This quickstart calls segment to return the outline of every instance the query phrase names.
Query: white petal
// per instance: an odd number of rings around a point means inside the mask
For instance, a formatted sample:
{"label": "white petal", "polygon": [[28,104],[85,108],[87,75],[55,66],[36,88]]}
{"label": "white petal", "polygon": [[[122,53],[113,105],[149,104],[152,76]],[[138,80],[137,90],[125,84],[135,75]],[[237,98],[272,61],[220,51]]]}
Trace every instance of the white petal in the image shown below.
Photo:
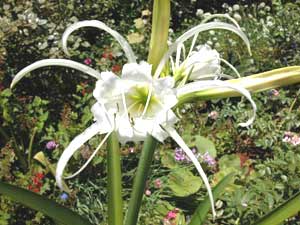
{"label": "white petal", "polygon": [[228,88],[233,89],[239,92],[247,98],[250,102],[252,106],[253,111],[253,115],[247,122],[238,124],[243,127],[244,127],[248,126],[252,124],[255,118],[257,109],[255,102],[252,100],[250,92],[246,89],[238,85],[228,83],[223,81],[216,80],[214,81],[198,81],[190,83],[187,84],[177,89],[177,94],[179,99],[184,95],[203,90],[214,87],[224,88]]}
{"label": "white petal", "polygon": [[187,71],[192,70],[192,71],[189,77],[189,80],[196,80],[203,79],[203,77],[209,75],[213,75],[217,77],[221,70],[219,53],[215,50],[211,49],[211,47],[207,45],[201,45],[198,51],[192,51],[189,57],[183,62],[182,67],[187,69]]}
{"label": "white petal", "polygon": [[109,115],[105,108],[100,102],[97,102],[92,106],[91,111],[93,113],[94,119],[99,125],[100,133],[107,133],[112,131],[114,126],[113,123],[113,116],[109,116]]}
{"label": "white petal", "polygon": [[67,47],[67,41],[70,34],[74,31],[80,28],[85,27],[94,27],[105,31],[112,35],[119,43],[123,49],[129,62],[136,62],[136,58],[129,44],[126,40],[126,39],[121,36],[118,32],[110,28],[102,22],[97,20],[85,20],[87,21],[83,21],[75,23],[66,29],[66,30],[63,35],[62,40],[62,44],[64,52],[69,55],[69,53]]}
{"label": "white petal", "polygon": [[141,62],[140,64],[134,63],[128,63],[124,65],[122,70],[122,74],[121,76],[123,80],[127,80],[141,82],[148,82],[148,83],[152,81],[151,71],[152,69],[152,65],[151,65],[146,62]]}
{"label": "white petal", "polygon": [[58,162],[56,170],[56,177],[57,185],[61,188],[59,189],[63,189],[62,178],[63,173],[66,166],[68,162],[74,153],[86,142],[94,136],[100,132],[99,124],[95,123],[89,127],[82,133],[74,138],[62,154]]}
{"label": "white petal", "polygon": [[226,60],[221,58],[220,60],[232,69],[235,74],[239,77],[241,77],[241,76],[237,69],[230,63]]}
{"label": "white petal", "polygon": [[205,185],[208,192],[209,197],[211,204],[212,212],[214,218],[216,215],[214,204],[214,201],[212,191],[207,177],[201,166],[201,165],[196,157],[189,147],[187,146],[183,140],[178,134],[175,129],[171,127],[165,126],[165,129],[170,135],[173,139],[183,150],[190,159],[195,166],[201,177]]}
{"label": "white petal", "polygon": [[173,77],[169,76],[168,76],[166,77],[165,77],[154,80],[154,85],[156,92],[160,92],[166,89],[167,88],[173,88],[175,85],[175,81]]}
{"label": "white petal", "polygon": [[63,59],[43,59],[45,60],[40,60],[24,68],[18,73],[17,73],[12,82],[10,87],[12,88],[18,81],[22,79],[25,75],[34,70],[42,67],[53,66],[58,66],[67,67],[78,70],[91,76],[97,79],[100,79],[100,73],[97,71],[87,66],[77,62],[71,60]]}
{"label": "white petal", "polygon": [[222,29],[231,31],[235,33],[242,38],[242,39],[245,43],[247,47],[249,52],[251,52],[250,49],[250,43],[246,35],[241,30],[234,26],[230,24],[221,22],[209,22],[211,23],[201,24],[196,26],[186,32],[182,35],[170,46],[168,51],[165,54],[159,64],[155,72],[154,77],[157,78],[159,77],[161,72],[170,56],[177,50],[178,46],[188,39],[192,37],[196,34],[205,31],[212,29]]}
{"label": "white petal", "polygon": [[111,133],[107,133],[104,138],[93,153],[89,158],[85,164],[77,171],[73,174],[69,176],[63,178],[66,179],[70,179],[76,176],[83,171],[92,160],[95,156],[106,141]]}

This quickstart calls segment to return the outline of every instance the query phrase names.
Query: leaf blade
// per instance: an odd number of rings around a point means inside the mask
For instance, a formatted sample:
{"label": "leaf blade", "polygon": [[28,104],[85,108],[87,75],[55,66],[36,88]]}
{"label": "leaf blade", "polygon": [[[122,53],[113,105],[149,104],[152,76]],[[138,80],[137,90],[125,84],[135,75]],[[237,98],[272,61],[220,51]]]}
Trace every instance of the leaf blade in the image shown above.
{"label": "leaf blade", "polygon": [[[200,203],[192,217],[191,222],[190,221],[189,225],[200,225],[204,223],[210,208],[210,202],[208,196],[206,196],[204,200]],[[230,173],[232,174],[229,174],[220,181],[213,190],[214,199],[216,200],[223,192],[225,188],[231,181],[234,175],[234,173]]]}
{"label": "leaf blade", "polygon": [[0,194],[7,196],[12,200],[20,203],[35,210],[39,211],[50,217],[56,221],[62,224],[69,225],[67,224],[78,225],[90,225],[92,224],[76,213],[60,205],[55,202],[50,200],[45,197],[26,190],[9,184],[4,183],[0,181]]}
{"label": "leaf blade", "polygon": [[281,224],[284,220],[293,216],[299,212],[300,212],[300,192],[298,192],[288,200],[284,203],[267,214],[258,221],[253,224],[258,225],[266,225],[271,224],[276,225]]}

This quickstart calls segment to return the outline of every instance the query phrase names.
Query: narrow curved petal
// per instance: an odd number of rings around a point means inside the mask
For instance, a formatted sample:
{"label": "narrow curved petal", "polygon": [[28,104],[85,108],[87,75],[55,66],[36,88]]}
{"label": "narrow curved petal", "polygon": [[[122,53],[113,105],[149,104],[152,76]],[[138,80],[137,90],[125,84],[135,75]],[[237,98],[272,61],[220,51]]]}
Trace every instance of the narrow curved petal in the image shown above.
{"label": "narrow curved petal", "polygon": [[87,66],[77,62],[71,60],[63,59],[43,59],[45,60],[40,60],[22,69],[21,71],[17,73],[12,82],[10,88],[13,88],[17,82],[21,80],[25,75],[36,69],[49,66],[56,66],[67,67],[78,70],[91,76],[97,79],[101,78],[99,72]]}
{"label": "narrow curved petal", "polygon": [[169,48],[169,49],[165,54],[159,64],[155,72],[154,77],[154,78],[158,78],[166,63],[169,58],[177,49],[180,44],[192,37],[196,34],[205,31],[213,29],[220,29],[227,30],[231,31],[241,37],[241,38],[245,43],[250,54],[251,54],[250,45],[250,43],[245,33],[235,26],[232,25],[227,23],[219,22],[211,22],[204,24],[200,24],[192,28],[179,37]]}
{"label": "narrow curved petal", "polygon": [[253,111],[253,115],[247,122],[243,123],[239,123],[240,126],[244,127],[248,126],[252,124],[255,118],[257,109],[255,102],[252,100],[250,92],[246,89],[240,86],[228,83],[223,81],[216,80],[214,81],[200,81],[189,83],[177,89],[177,96],[180,102],[180,98],[184,96],[185,95],[191,94],[191,95],[195,92],[209,88],[215,87],[224,88],[228,88],[233,89],[240,93],[247,98],[250,102],[252,106]]}
{"label": "narrow curved petal", "polygon": [[226,60],[222,58],[220,58],[221,62],[225,63],[229,68],[230,66],[231,71],[232,69],[234,73],[240,78],[241,76],[237,69],[230,63]]}
{"label": "narrow curved petal", "polygon": [[85,20],[87,21],[82,21],[75,23],[67,28],[63,35],[62,40],[62,44],[64,52],[69,56],[69,52],[67,48],[67,41],[70,34],[74,31],[83,27],[94,27],[105,31],[112,35],[119,43],[124,51],[129,62],[136,62],[136,58],[129,44],[124,37],[123,37],[116,31],[112,29],[106,25],[102,22],[97,20]]}
{"label": "narrow curved petal", "polygon": [[226,14],[214,14],[206,18],[202,21],[200,22],[203,24],[212,19],[217,18],[223,18],[227,19],[233,23],[238,29],[241,29],[237,21],[233,18]]}
{"label": "narrow curved petal", "polygon": [[92,160],[95,156],[106,141],[111,133],[112,132],[108,133],[107,133],[104,138],[93,153],[81,168],[73,174],[69,176],[63,178],[66,179],[70,179],[76,176],[83,171]]}
{"label": "narrow curved petal", "polygon": [[212,213],[214,218],[216,215],[214,204],[214,201],[212,191],[207,177],[201,166],[201,165],[196,157],[189,147],[187,146],[183,140],[179,135],[174,128],[166,126],[164,128],[178,145],[180,146],[190,159],[195,166],[201,177],[205,185],[208,192],[209,198],[211,203]]}
{"label": "narrow curved petal", "polygon": [[63,190],[62,178],[64,170],[68,162],[74,153],[86,142],[94,136],[99,133],[100,133],[100,127],[98,123],[94,123],[89,127],[82,133],[74,138],[62,154],[58,162],[56,170],[56,178],[57,184],[61,190],[62,188]]}

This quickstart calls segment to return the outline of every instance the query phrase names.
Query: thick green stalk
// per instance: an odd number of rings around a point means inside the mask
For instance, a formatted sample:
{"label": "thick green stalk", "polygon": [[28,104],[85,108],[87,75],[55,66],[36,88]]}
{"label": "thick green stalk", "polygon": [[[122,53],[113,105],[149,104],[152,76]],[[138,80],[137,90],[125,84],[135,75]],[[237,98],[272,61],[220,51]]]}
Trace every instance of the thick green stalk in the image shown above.
{"label": "thick green stalk", "polygon": [[108,180],[108,225],[123,225],[123,203],[122,198],[121,171],[121,167],[120,152],[118,139],[116,133],[112,132],[108,140],[107,157]]}
{"label": "thick green stalk", "polygon": [[[169,27],[170,13],[170,0],[154,0],[153,7],[152,27],[152,31],[150,43],[150,48],[148,58],[148,63],[152,65],[152,74],[154,73],[161,59],[165,53],[167,49],[167,44]],[[155,149],[158,143],[156,139],[149,135],[144,143],[136,174],[134,181],[133,188],[126,216],[125,225],[136,225],[138,220],[138,216],[143,196],[145,189],[146,182],[152,161]]]}
{"label": "thick green stalk", "polygon": [[[231,80],[225,81],[231,84],[235,84],[245,88],[251,92],[259,92],[292,84],[300,83],[300,66],[290,66],[292,67],[287,67],[273,70],[253,75]],[[238,92],[229,88],[210,88],[205,90],[190,93],[180,96],[179,101],[177,105],[180,105],[184,103],[196,100],[207,100],[224,98],[238,96],[242,95]]]}
{"label": "thick green stalk", "polygon": [[155,149],[158,143],[156,139],[153,137],[149,135],[144,143],[144,144],[138,166],[134,181],[133,190],[131,194],[131,197],[126,217],[125,225],[137,225],[139,211],[141,204],[143,196],[145,190],[146,182],[152,161]]}
{"label": "thick green stalk", "polygon": [[153,8],[152,25],[152,29],[148,59],[148,63],[152,64],[152,72],[154,73],[161,59],[165,53],[167,49],[167,44],[169,28],[170,16],[170,0],[154,0]]}

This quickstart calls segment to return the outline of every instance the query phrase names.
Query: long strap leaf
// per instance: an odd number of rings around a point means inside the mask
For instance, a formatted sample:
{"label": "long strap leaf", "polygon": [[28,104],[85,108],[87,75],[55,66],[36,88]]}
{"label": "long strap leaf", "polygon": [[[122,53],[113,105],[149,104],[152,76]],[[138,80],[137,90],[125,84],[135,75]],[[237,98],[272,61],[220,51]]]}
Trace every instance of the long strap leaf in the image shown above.
{"label": "long strap leaf", "polygon": [[51,200],[48,199],[43,196],[34,193],[26,190],[6,183],[0,182],[0,194],[4,195],[8,197],[12,200],[20,203],[33,209],[41,212],[50,217],[61,224],[68,225],[72,224],[73,225],[91,225],[91,223],[71,210],[64,207]]}
{"label": "long strap leaf", "polygon": [[257,225],[276,225],[281,224],[284,220],[293,216],[299,212],[300,212],[300,192],[299,192],[296,194],[284,203],[272,211],[270,212],[258,221],[253,224]]}
{"label": "long strap leaf", "polygon": [[[200,203],[192,217],[191,222],[190,221],[189,225],[200,225],[204,224],[205,221],[208,213],[210,209],[210,201],[208,196],[206,196],[204,200]],[[230,174],[223,178],[216,186],[213,190],[213,193],[214,199],[220,198],[218,197],[224,192],[227,185],[231,182],[234,175],[234,173],[230,173]]]}

